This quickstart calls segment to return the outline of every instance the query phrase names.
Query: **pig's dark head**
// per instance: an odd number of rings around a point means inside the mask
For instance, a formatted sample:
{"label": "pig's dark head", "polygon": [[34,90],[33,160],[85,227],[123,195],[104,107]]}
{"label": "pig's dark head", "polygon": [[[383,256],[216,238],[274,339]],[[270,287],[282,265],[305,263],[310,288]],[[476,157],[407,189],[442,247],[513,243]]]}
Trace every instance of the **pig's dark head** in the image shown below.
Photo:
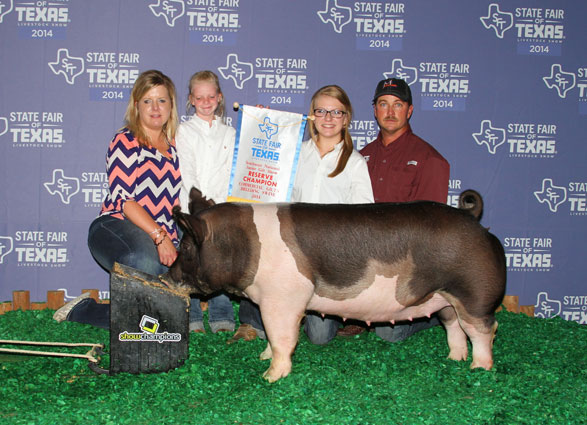
{"label": "pig's dark head", "polygon": [[174,218],[183,231],[179,255],[167,274],[161,277],[164,282],[182,291],[204,295],[210,295],[216,292],[224,291],[232,295],[242,296],[245,290],[253,281],[258,269],[260,254],[260,244],[254,221],[253,206],[234,203],[225,203],[214,206],[213,202],[202,197],[199,191],[192,189],[191,193],[190,214],[184,214],[178,208],[174,208]]}
{"label": "pig's dark head", "polygon": [[215,291],[206,282],[202,280],[201,253],[201,248],[207,233],[207,226],[205,221],[198,216],[199,212],[214,205],[214,201],[205,199],[198,189],[192,188],[190,195],[190,215],[182,213],[180,207],[176,206],[173,210],[173,216],[176,222],[183,231],[183,235],[180,243],[178,256],[176,260],[172,265],[167,273],[161,277],[166,283],[188,293],[193,293],[203,295],[207,295]]}

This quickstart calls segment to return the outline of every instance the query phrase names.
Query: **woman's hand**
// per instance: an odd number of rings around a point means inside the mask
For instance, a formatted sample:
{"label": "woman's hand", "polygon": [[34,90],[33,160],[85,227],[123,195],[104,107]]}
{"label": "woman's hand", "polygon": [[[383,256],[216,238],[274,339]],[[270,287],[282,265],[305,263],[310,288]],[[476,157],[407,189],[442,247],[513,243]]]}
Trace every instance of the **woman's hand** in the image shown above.
{"label": "woman's hand", "polygon": [[134,201],[127,201],[123,207],[125,216],[132,222],[146,232],[152,240],[156,247],[159,257],[160,263],[168,267],[174,262],[178,255],[175,247],[169,236],[161,226],[161,225],[155,222],[143,207]]}
{"label": "woman's hand", "polygon": [[159,255],[159,259],[162,265],[169,267],[173,264],[178,255],[177,251],[174,245],[171,241],[169,237],[165,237],[157,247],[157,250]]}

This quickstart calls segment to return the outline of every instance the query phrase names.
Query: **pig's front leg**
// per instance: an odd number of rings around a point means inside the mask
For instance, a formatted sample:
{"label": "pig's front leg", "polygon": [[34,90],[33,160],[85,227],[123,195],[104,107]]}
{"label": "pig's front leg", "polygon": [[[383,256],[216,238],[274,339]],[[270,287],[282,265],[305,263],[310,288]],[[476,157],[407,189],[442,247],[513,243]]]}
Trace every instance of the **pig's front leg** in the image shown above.
{"label": "pig's front leg", "polygon": [[280,306],[274,304],[267,309],[261,308],[262,317],[268,341],[267,347],[261,355],[261,360],[271,359],[270,367],[266,370],[263,376],[268,382],[274,382],[281,378],[286,377],[291,371],[292,366],[291,357],[297,344],[298,340],[301,319],[303,318],[305,310],[305,305],[292,309],[292,304]]}
{"label": "pig's front leg", "polygon": [[267,344],[267,345],[264,351],[261,353],[260,358],[262,360],[267,360],[272,359],[272,352],[271,345],[268,341]]}

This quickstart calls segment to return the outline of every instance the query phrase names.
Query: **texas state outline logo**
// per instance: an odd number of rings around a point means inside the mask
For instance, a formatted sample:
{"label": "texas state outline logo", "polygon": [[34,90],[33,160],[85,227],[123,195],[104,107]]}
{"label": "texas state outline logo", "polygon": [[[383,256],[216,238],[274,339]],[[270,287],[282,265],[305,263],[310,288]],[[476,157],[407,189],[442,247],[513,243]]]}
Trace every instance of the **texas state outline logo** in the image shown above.
{"label": "texas state outline logo", "polygon": [[506,133],[505,129],[497,127],[493,127],[491,120],[483,120],[481,123],[481,127],[478,133],[473,133],[472,135],[477,144],[481,146],[486,145],[488,152],[495,156],[497,148],[506,142]]}
{"label": "texas state outline logo", "polygon": [[85,68],[85,64],[83,58],[72,56],[69,53],[68,49],[64,48],[60,48],[57,52],[57,57],[55,62],[49,62],[48,65],[54,74],[57,75],[62,74],[68,84],[73,85],[76,78],[84,72]]}
{"label": "texas state outline logo", "polygon": [[3,21],[4,16],[11,12],[13,9],[13,0],[0,0],[0,23],[4,22]]}
{"label": "texas state outline logo", "polygon": [[279,128],[278,124],[272,123],[270,117],[264,117],[264,122],[258,125],[260,131],[265,134],[268,140],[270,140],[272,136],[278,133],[279,129]]}
{"label": "texas state outline logo", "polygon": [[63,204],[69,204],[72,197],[80,191],[80,186],[79,179],[75,177],[69,177],[65,176],[63,169],[53,169],[52,181],[43,183],[44,186],[50,195],[58,195]]}
{"label": "texas state outline logo", "polygon": [[157,0],[157,3],[149,5],[149,8],[152,12],[155,17],[163,17],[167,25],[174,28],[175,21],[181,17],[185,14],[185,5],[183,0]]}
{"label": "texas state outline logo", "polygon": [[243,89],[244,83],[253,77],[253,66],[251,63],[239,61],[237,53],[229,53],[226,58],[226,65],[223,67],[219,67],[218,70],[224,79],[227,80],[232,79],[235,85],[239,89]]}
{"label": "texas state outline logo", "polygon": [[9,127],[8,126],[8,121],[6,117],[0,117],[0,136],[2,136],[7,133]]}
{"label": "texas state outline logo", "polygon": [[514,24],[513,14],[508,12],[501,12],[497,3],[490,4],[488,9],[487,16],[483,17],[479,17],[484,27],[489,30],[493,29],[497,37],[501,39],[504,37],[505,32],[512,28]]}
{"label": "texas state outline logo", "polygon": [[552,299],[549,299],[549,294],[546,292],[540,292],[537,294],[537,298],[535,306],[535,312],[534,316],[541,318],[552,318],[556,316],[560,316],[562,310],[560,301]]}
{"label": "texas state outline logo", "polygon": [[540,204],[546,204],[551,212],[556,213],[560,205],[564,203],[567,199],[567,190],[565,187],[559,186],[554,185],[553,179],[549,178],[544,178],[542,182],[542,186],[540,190],[535,191],[534,195]]}
{"label": "texas state outline logo", "polygon": [[549,76],[542,77],[547,88],[556,90],[557,93],[560,98],[566,98],[567,93],[576,86],[576,75],[571,72],[566,72],[562,70],[561,64],[552,64]]}
{"label": "texas state outline logo", "polygon": [[13,251],[14,247],[14,245],[13,238],[9,236],[0,236],[0,264],[4,264],[4,258]]}
{"label": "texas state outline logo", "polygon": [[352,10],[350,7],[342,6],[338,5],[338,0],[326,0],[326,2],[324,10],[317,11],[317,15],[324,24],[332,24],[335,32],[340,33],[342,32],[342,28],[349,23],[352,19]]}
{"label": "texas state outline logo", "polygon": [[397,58],[392,61],[391,70],[388,72],[384,72],[383,75],[385,79],[396,78],[404,80],[410,86],[417,82],[418,78],[418,71],[416,67],[411,67],[403,65],[403,59]]}

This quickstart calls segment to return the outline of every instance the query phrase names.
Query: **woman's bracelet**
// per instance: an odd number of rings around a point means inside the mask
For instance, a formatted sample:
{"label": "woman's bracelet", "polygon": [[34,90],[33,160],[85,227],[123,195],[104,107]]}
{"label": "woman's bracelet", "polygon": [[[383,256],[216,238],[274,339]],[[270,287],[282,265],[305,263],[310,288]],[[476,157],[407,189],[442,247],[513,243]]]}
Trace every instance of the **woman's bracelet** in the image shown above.
{"label": "woman's bracelet", "polygon": [[161,227],[157,228],[147,234],[151,235],[156,233],[158,235],[155,237],[158,237],[161,232],[161,231],[165,230]]}
{"label": "woman's bracelet", "polygon": [[165,239],[167,237],[167,233],[164,231],[163,231],[161,239],[157,242],[157,240],[161,234],[162,233],[158,233],[157,236],[154,241],[153,241],[156,247],[157,247],[162,244],[162,243]]}
{"label": "woman's bracelet", "polygon": [[167,234],[166,230],[163,227],[157,228],[147,234],[150,236],[154,234],[155,234],[155,237],[153,238],[153,242],[157,248],[160,244],[161,244],[167,235]]}
{"label": "woman's bracelet", "polygon": [[162,227],[158,228],[156,228],[156,229],[148,233],[149,235],[150,236],[154,234],[155,234],[155,237],[153,239],[154,242],[160,237],[162,232],[165,233],[165,229]]}

